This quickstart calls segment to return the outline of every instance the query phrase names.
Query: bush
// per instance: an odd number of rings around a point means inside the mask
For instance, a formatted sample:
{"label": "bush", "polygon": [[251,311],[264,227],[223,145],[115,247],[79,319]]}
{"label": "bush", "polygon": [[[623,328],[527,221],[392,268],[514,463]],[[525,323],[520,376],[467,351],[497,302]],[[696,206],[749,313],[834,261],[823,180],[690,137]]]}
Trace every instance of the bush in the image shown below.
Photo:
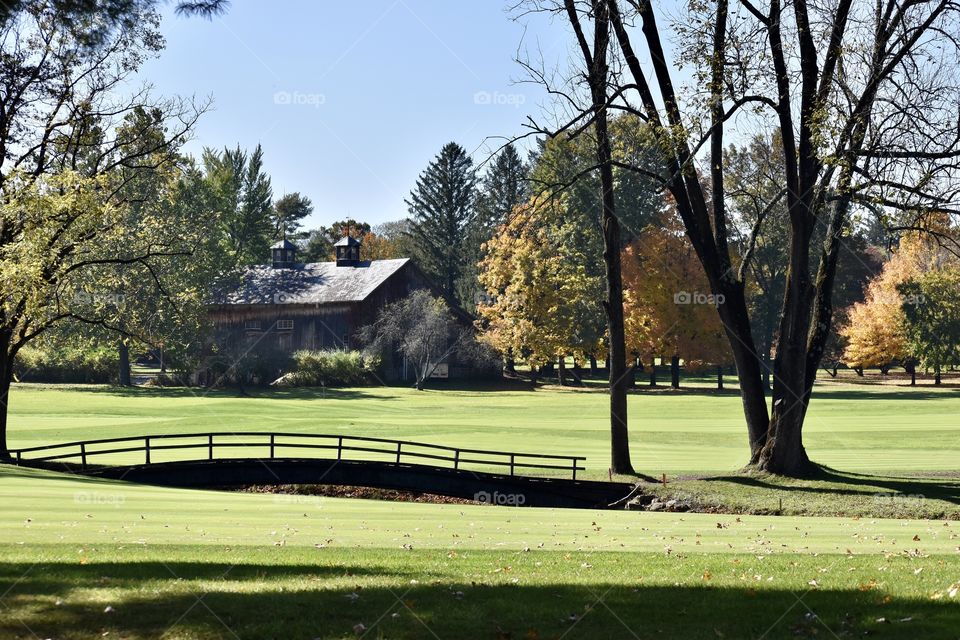
{"label": "bush", "polygon": [[294,370],[283,379],[284,384],[291,386],[352,386],[369,384],[379,363],[378,359],[365,357],[359,351],[333,350],[318,351],[302,350],[293,354]]}
{"label": "bush", "polygon": [[33,382],[62,383],[107,383],[116,379],[118,374],[119,360],[116,348],[101,346],[88,346],[81,348],[58,348],[27,346],[20,350],[14,362],[14,375],[17,380]]}

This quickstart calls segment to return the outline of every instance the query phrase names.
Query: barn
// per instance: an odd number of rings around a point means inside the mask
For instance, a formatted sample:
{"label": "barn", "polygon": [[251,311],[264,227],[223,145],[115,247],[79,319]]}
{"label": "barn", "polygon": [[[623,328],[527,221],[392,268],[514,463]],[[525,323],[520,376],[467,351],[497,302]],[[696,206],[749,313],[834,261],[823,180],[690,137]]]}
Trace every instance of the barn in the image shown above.
{"label": "barn", "polygon": [[[382,308],[418,289],[437,290],[411,259],[362,260],[362,241],[348,236],[335,243],[336,261],[300,264],[297,260],[297,246],[286,239],[271,246],[271,263],[246,267],[236,285],[216,294],[209,310],[219,341],[236,344],[253,343],[287,355],[301,349],[324,350],[356,348],[355,337],[360,328],[373,322]],[[388,381],[412,380],[413,372],[398,354],[388,354],[383,363],[383,373]],[[448,362],[437,369],[440,376],[463,377],[477,374],[472,369]],[[454,315],[465,324],[471,324],[470,315],[453,306]]]}

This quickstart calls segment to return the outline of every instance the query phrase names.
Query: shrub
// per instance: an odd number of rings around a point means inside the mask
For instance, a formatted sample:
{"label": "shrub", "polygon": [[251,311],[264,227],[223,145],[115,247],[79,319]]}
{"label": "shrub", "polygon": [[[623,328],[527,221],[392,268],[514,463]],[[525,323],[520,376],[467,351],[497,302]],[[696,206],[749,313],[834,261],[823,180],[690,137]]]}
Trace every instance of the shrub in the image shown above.
{"label": "shrub", "polygon": [[293,386],[351,386],[369,384],[379,363],[377,359],[364,357],[359,351],[333,350],[324,350],[318,351],[302,350],[293,353],[294,369],[289,375],[284,377],[284,383]]}
{"label": "shrub", "polygon": [[18,352],[14,365],[14,374],[16,379],[22,381],[56,383],[107,383],[116,379],[119,365],[119,358],[116,348],[104,346],[86,346],[82,348],[26,346]]}

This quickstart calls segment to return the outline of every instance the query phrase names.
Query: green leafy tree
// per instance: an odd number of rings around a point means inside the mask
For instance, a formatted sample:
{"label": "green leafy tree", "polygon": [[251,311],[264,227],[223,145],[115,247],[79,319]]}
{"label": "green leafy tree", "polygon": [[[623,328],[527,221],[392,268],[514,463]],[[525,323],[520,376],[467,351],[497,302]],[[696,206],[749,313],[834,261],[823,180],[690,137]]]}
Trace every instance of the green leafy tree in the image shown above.
{"label": "green leafy tree", "polygon": [[940,385],[942,368],[960,362],[960,270],[955,270],[930,271],[914,279],[897,285],[897,290],[904,299],[902,307],[905,320],[905,330],[908,350],[923,366],[933,368],[935,375],[935,383]]}
{"label": "green leafy tree", "polygon": [[[74,29],[57,29],[57,17],[46,11],[33,11],[37,3],[26,3],[2,24],[0,71],[5,98],[0,103],[0,147],[4,153],[0,179],[0,276],[4,294],[0,300],[0,457],[6,457],[8,393],[16,354],[34,339],[67,320],[125,331],[112,322],[119,292],[113,289],[114,280],[131,268],[142,268],[157,295],[168,296],[173,285],[164,281],[163,265],[173,257],[191,255],[200,240],[193,233],[203,229],[203,218],[186,209],[145,207],[137,194],[151,182],[141,175],[132,176],[138,188],[124,186],[130,170],[142,165],[164,172],[205,107],[178,100],[155,100],[146,93],[118,94],[115,89],[130,80],[144,60],[157,53],[162,45],[156,12],[132,2],[128,7],[130,14],[105,33],[101,43],[78,37]],[[147,156],[158,163],[142,162]]]}

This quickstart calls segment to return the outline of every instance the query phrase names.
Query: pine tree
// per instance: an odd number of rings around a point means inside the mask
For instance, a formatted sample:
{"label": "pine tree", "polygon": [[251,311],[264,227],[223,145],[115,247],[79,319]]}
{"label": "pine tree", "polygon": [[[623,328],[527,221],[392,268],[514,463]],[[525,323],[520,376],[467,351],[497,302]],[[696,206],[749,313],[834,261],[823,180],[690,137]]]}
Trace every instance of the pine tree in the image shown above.
{"label": "pine tree", "polygon": [[437,156],[420,175],[406,203],[411,218],[410,233],[414,258],[422,269],[435,279],[448,299],[464,302],[464,291],[471,288],[463,286],[464,263],[467,258],[469,234],[475,213],[476,195],[476,179],[472,159],[460,145],[452,142],[445,145]]}
{"label": "pine tree", "polygon": [[526,180],[527,168],[512,144],[507,144],[496,157],[481,183],[477,200],[476,214],[470,227],[465,249],[464,269],[461,288],[469,309],[480,303],[483,296],[483,289],[478,280],[478,265],[484,256],[483,245],[491,239],[499,227],[507,223],[515,208],[524,203],[526,198]]}
{"label": "pine tree", "polygon": [[527,188],[525,183],[527,168],[512,144],[507,144],[498,155],[483,180],[478,206],[475,227],[484,235],[483,240],[487,240],[495,229],[505,223],[514,209],[525,201]]}
{"label": "pine tree", "polygon": [[268,258],[268,249],[273,239],[272,189],[270,179],[263,171],[263,153],[259,144],[250,156],[238,147],[232,150],[227,148],[220,152],[209,149],[204,150],[202,160],[204,171],[204,179],[215,207],[219,211],[222,227],[224,250],[234,265],[261,263]]}
{"label": "pine tree", "polygon": [[288,238],[299,238],[306,237],[306,233],[300,231],[302,220],[313,212],[313,206],[311,200],[297,192],[283,196],[274,202],[272,217],[275,239]]}

